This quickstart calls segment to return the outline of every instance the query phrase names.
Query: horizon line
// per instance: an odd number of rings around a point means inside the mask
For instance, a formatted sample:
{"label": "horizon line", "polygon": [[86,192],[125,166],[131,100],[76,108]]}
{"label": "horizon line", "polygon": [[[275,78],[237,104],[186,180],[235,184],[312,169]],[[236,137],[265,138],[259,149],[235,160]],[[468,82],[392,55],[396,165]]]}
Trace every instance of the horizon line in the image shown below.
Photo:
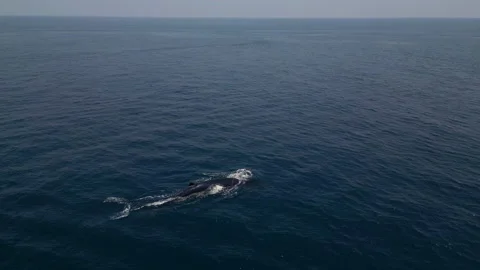
{"label": "horizon line", "polygon": [[290,19],[295,20],[319,20],[323,19],[342,20],[348,19],[357,20],[373,20],[384,19],[388,20],[423,19],[438,19],[444,20],[453,19],[460,19],[471,20],[480,19],[480,17],[433,17],[435,16],[428,17],[412,16],[384,17],[292,17],[280,17],[282,16],[274,17],[233,17],[211,16],[140,16],[132,16],[110,15],[46,15],[24,14],[0,14],[0,17],[38,17],[61,18],[113,18],[136,19],[228,19],[251,20],[267,20],[282,19],[286,20]]}

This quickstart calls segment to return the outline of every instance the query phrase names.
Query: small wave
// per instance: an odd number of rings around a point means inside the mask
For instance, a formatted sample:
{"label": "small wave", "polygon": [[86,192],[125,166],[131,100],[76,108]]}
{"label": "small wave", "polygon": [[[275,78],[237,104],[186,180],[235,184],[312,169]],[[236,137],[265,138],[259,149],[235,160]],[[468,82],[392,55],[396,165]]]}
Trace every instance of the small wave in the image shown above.
{"label": "small wave", "polygon": [[226,174],[224,173],[213,172],[209,172],[207,173],[203,173],[201,174],[209,178],[221,176]]}

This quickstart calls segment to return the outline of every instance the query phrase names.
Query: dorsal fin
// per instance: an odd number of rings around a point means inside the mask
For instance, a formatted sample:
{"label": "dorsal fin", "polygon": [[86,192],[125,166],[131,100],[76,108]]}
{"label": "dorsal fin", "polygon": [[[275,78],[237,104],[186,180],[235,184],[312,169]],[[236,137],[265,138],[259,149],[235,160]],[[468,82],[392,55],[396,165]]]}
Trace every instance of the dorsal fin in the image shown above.
{"label": "dorsal fin", "polygon": [[191,182],[187,185],[192,186],[196,184],[193,182]]}

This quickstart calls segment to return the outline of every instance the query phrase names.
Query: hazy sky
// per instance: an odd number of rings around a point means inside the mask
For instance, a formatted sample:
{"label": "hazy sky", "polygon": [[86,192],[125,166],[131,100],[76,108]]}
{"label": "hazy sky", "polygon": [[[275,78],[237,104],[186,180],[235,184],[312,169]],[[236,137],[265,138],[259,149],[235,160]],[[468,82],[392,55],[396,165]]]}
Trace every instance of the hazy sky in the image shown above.
{"label": "hazy sky", "polygon": [[184,17],[476,17],[480,17],[480,0],[0,0],[0,14],[5,15],[62,15],[113,16]]}

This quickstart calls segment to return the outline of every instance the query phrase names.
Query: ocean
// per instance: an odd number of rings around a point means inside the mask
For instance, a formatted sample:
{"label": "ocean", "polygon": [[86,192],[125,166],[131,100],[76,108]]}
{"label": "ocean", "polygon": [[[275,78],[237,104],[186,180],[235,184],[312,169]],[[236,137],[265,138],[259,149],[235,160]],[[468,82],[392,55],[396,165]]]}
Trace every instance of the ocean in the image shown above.
{"label": "ocean", "polygon": [[[0,17],[0,270],[41,269],[393,269],[480,269],[480,19],[430,19],[299,20],[291,19],[167,19],[33,17]],[[251,171],[252,177],[242,186],[168,204],[164,201],[194,183],[237,174]]]}

